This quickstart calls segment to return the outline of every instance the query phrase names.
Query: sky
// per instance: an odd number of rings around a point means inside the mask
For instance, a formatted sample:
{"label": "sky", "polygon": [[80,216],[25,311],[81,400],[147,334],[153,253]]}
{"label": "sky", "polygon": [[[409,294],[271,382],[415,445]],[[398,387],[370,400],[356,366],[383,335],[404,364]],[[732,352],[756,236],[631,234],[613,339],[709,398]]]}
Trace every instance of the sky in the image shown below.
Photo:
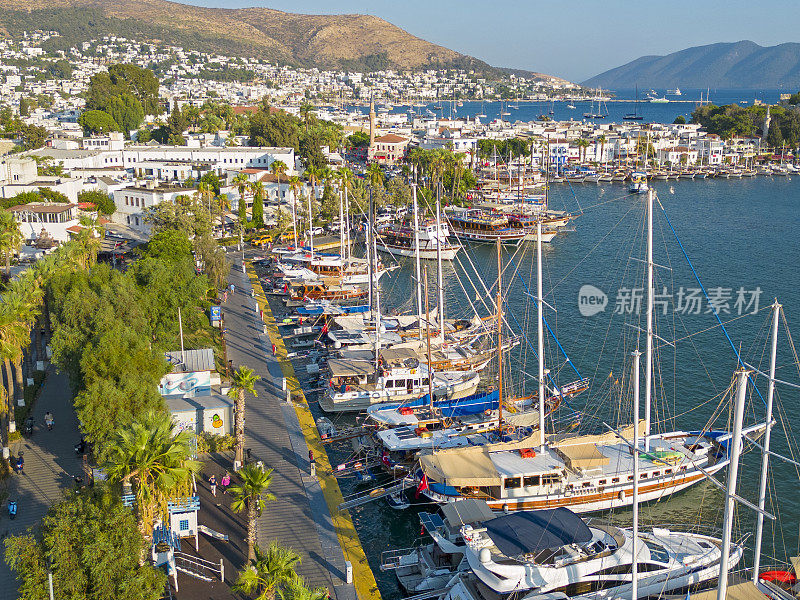
{"label": "sky", "polygon": [[666,54],[692,46],[748,39],[765,46],[800,41],[800,2],[796,0],[692,0],[551,0],[547,2],[535,0],[370,0],[178,0],[189,4],[229,8],[260,6],[307,14],[337,14],[358,13],[378,16],[424,39],[476,57],[494,66],[511,67],[551,74],[578,82],[644,55]]}

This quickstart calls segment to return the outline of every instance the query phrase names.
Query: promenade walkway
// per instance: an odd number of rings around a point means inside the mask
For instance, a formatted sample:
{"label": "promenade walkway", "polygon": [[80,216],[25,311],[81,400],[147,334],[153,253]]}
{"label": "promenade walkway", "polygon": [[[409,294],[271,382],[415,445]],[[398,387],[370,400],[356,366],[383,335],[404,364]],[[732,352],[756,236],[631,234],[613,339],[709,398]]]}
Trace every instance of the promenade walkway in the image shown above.
{"label": "promenade walkway", "polygon": [[335,600],[356,600],[355,586],[345,583],[345,559],[319,481],[309,475],[308,448],[294,407],[286,403],[281,386],[283,374],[271,351],[272,340],[264,334],[264,326],[256,309],[256,301],[251,295],[252,288],[249,278],[242,271],[240,255],[231,253],[232,267],[229,281],[236,287],[236,294],[230,294],[223,308],[227,354],[235,366],[246,365],[262,378],[256,385],[258,398],[248,398],[246,410],[246,447],[251,450],[251,460],[259,460],[274,471],[270,490],[278,499],[268,504],[259,521],[258,540],[262,546],[273,540],[294,549],[303,559],[298,571],[309,585],[327,587]]}
{"label": "promenade walkway", "polygon": [[[36,427],[32,436],[13,443],[11,447],[12,457],[23,451],[25,474],[11,476],[7,483],[8,498],[17,500],[18,506],[17,518],[12,521],[8,519],[7,504],[3,502],[0,517],[0,537],[22,533],[28,528],[37,524],[50,506],[61,499],[65,490],[73,486],[73,476],[82,473],[81,461],[74,451],[74,446],[79,439],[78,422],[72,404],[72,395],[66,373],[57,373],[51,365],[33,411]],[[18,585],[13,573],[7,566],[4,560],[0,560],[0,600],[16,600]],[[55,424],[53,431],[48,431],[44,423],[44,415],[48,410],[53,414]]]}

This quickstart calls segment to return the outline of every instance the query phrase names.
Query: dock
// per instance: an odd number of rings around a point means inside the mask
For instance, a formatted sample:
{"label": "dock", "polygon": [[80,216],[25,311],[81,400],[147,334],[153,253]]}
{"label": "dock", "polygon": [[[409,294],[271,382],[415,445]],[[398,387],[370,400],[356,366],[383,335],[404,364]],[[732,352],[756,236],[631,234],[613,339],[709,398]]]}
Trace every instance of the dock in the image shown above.
{"label": "dock", "polygon": [[[238,288],[224,307],[227,351],[235,366],[246,365],[262,378],[256,386],[258,398],[248,398],[246,412],[246,446],[251,452],[251,461],[263,461],[265,466],[274,469],[271,491],[278,499],[269,503],[259,520],[258,540],[261,545],[274,540],[295,550],[303,558],[298,571],[310,586],[326,586],[335,600],[381,600],[377,585],[349,513],[337,511],[343,498],[304,395],[287,354],[287,350],[263,290],[251,265],[246,262],[246,273],[242,272],[241,259],[232,253],[230,281]],[[309,449],[313,452],[316,465],[316,478],[310,474]],[[352,566],[353,584],[346,584],[346,561]],[[288,402],[284,382],[293,401]],[[277,349],[272,356],[272,343]]]}

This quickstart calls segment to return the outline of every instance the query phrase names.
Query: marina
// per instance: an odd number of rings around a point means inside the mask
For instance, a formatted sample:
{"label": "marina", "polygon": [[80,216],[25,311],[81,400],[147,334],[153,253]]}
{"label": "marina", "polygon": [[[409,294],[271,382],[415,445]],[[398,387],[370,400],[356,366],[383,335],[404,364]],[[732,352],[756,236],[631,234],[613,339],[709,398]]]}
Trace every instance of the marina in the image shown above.
{"label": "marina", "polygon": [[[432,477],[428,477],[428,488],[420,493],[415,491],[419,485],[418,480],[408,481],[408,470],[379,450],[365,454],[354,462],[348,462],[352,453],[341,444],[350,445],[349,441],[333,441],[325,445],[333,466],[338,462],[348,465],[343,473],[361,474],[357,477],[347,476],[339,478],[344,496],[341,507],[347,506],[359,535],[383,596],[387,598],[400,598],[404,595],[398,587],[395,570],[406,588],[411,587],[405,594],[412,594],[419,585],[419,591],[441,584],[446,574],[454,574],[462,559],[444,558],[431,549],[426,550],[428,559],[417,557],[414,561],[435,559],[440,569],[420,571],[419,567],[403,566],[409,559],[400,554],[388,554],[380,558],[382,551],[394,552],[393,548],[406,548],[419,536],[418,513],[425,529],[435,529],[440,521],[424,515],[433,515],[430,500],[444,501],[431,491]],[[559,273],[568,274],[575,263],[585,265],[588,273],[597,268],[599,272],[607,271],[606,262],[608,258],[596,257],[589,251],[599,236],[608,235],[597,233],[603,231],[633,231],[637,218],[627,226],[616,222],[635,209],[637,203],[641,205],[643,195],[630,194],[625,184],[610,187],[582,185],[576,188],[553,186],[550,192],[550,205],[571,211],[575,210],[574,203],[580,203],[583,209],[575,233],[556,237],[551,243],[542,245],[550,280],[558,282],[558,295],[567,298],[570,302],[559,301],[553,297],[561,313],[574,313],[571,318],[562,314],[558,322],[560,333],[559,337],[566,336],[583,339],[583,345],[589,344],[594,337],[601,334],[598,330],[591,327],[592,321],[577,312],[577,305],[573,304],[578,297],[580,285],[563,281]],[[716,266],[708,257],[717,256],[716,247],[722,248],[723,240],[710,243],[702,237],[696,237],[702,230],[701,225],[703,213],[717,214],[729,211],[733,214],[740,214],[742,203],[749,204],[748,199],[759,190],[778,190],[773,197],[783,196],[779,210],[791,211],[792,199],[798,196],[792,176],[777,178],[755,178],[750,180],[734,181],[723,179],[712,179],[699,186],[694,181],[678,180],[674,182],[653,179],[650,183],[657,195],[659,204],[667,203],[676,212],[670,218],[676,229],[683,228],[683,243],[688,246],[695,240],[702,239],[702,256],[694,255],[708,270],[704,276],[712,279],[726,275],[726,266]],[[652,483],[648,480],[642,482],[637,491],[643,504],[640,508],[641,519],[655,527],[666,521],[678,525],[678,529],[690,529],[699,519],[710,528],[721,526],[720,502],[721,498],[715,487],[707,483],[700,483],[685,491],[680,491],[668,499],[661,493],[651,494]],[[402,283],[407,272],[413,277],[413,258],[401,264],[400,268],[381,280],[381,297],[387,320],[397,319],[398,309],[415,311],[414,284]],[[485,264],[495,253],[494,244],[470,244],[463,250],[466,254],[463,262],[453,260],[444,267],[444,278],[454,277],[472,268],[466,265],[468,256],[475,262]],[[675,452],[676,445],[671,441],[663,454],[654,463],[652,458],[639,461],[638,470],[643,476],[653,477],[653,465],[662,475],[671,470],[680,468],[680,455]],[[692,381],[706,381],[698,388],[711,397],[717,393],[711,379],[695,369],[689,368],[677,374],[671,394],[680,399],[680,391]],[[350,427],[356,426],[348,440],[353,440],[368,433],[368,429],[359,429],[362,419],[341,414],[337,415],[328,413],[326,417],[332,431],[348,432]],[[506,309],[512,312],[524,312],[523,304],[528,303],[526,286],[523,282],[513,278],[505,284],[510,286]],[[750,264],[742,273],[743,288],[749,286],[758,287],[762,272],[770,272],[769,255],[759,259],[767,262]],[[511,254],[510,260],[521,261],[522,265],[514,267],[518,270],[535,270],[535,265],[531,266],[534,253],[526,250],[528,244],[535,245],[535,241],[526,243],[515,250],[513,246],[504,250],[504,254]],[[420,411],[426,401],[423,397],[419,409],[414,409],[398,421],[392,420],[392,427],[409,424],[408,428],[413,438],[420,439],[412,429],[416,427],[417,431],[426,418]],[[762,292],[765,298],[776,296],[793,297],[798,293],[788,283],[769,278]],[[318,427],[322,427],[320,419],[324,414],[313,400],[319,399],[323,392],[315,390],[314,379],[302,375],[299,382],[308,389],[311,412],[315,415]],[[529,372],[531,368],[522,357],[510,358],[509,375],[515,395],[521,391],[519,379],[510,373]],[[606,309],[599,314],[610,314],[613,327],[618,328],[623,339],[627,328],[622,321],[614,325],[616,320],[624,320],[625,308],[615,308],[613,298],[609,298]],[[570,408],[581,412],[583,417],[574,416],[585,421],[587,411],[597,412],[597,408],[591,408],[592,403],[587,397],[587,392],[570,399]],[[748,319],[737,320],[736,324],[728,323],[728,328],[736,329],[736,333],[729,331],[731,336],[752,334],[757,327],[755,321],[763,317],[754,317],[747,326]],[[458,314],[459,306],[463,307],[461,295],[453,290],[445,290],[445,304],[448,316]],[[722,377],[726,366],[731,364],[730,360],[721,360],[712,354],[701,363]],[[611,475],[604,475],[605,466],[594,475],[594,488],[572,496],[572,504],[577,499],[585,505],[586,500],[590,499],[598,481],[604,477],[610,481]],[[465,579],[462,592],[452,591],[452,598],[477,599],[483,596],[476,595],[476,585]],[[696,340],[707,347],[714,345],[720,348],[721,356],[726,353],[724,336],[721,341],[707,332]],[[630,509],[618,509],[611,515],[612,521],[623,527],[630,527]],[[746,231],[758,217],[755,213],[743,221],[736,219],[728,221],[734,228],[733,233]],[[393,465],[390,470],[394,469],[400,483],[396,485],[380,483],[385,475],[380,474],[389,464]],[[622,495],[616,490],[609,490],[609,497],[614,501],[596,508],[612,507],[623,498],[630,502],[630,488]],[[598,366],[594,367],[594,372],[613,372],[613,357],[602,355]],[[742,479],[742,495],[753,496],[755,482]],[[609,399],[614,398],[613,383],[604,380],[600,389],[607,388],[600,394]],[[744,455],[744,464],[755,469],[758,451]],[[576,460],[596,460],[597,456],[565,453],[561,455]],[[426,278],[433,289],[432,297],[436,298],[438,290],[435,275],[431,280],[431,274],[426,273]],[[446,437],[437,434],[435,427],[430,438],[432,444],[443,444]],[[485,435],[492,427],[480,426],[471,430],[470,435]],[[592,356],[585,353],[572,356],[571,360],[583,364]],[[498,502],[495,508],[501,514],[510,508],[507,500]],[[737,559],[751,560],[751,549],[741,549]],[[490,400],[488,423],[497,416],[496,404],[492,405]],[[596,285],[599,290],[610,289],[610,282],[598,279]],[[492,281],[491,270],[485,267],[479,270],[485,280]],[[702,319],[702,311],[684,317],[694,323]],[[657,436],[650,438],[653,452],[661,452]],[[420,357],[425,356],[425,327],[423,327]],[[678,401],[674,408],[679,412],[690,409],[690,405],[682,404]],[[298,372],[303,373],[307,358],[299,358]],[[783,226],[791,228],[797,219],[793,214]],[[595,436],[608,436],[598,422]],[[605,279],[614,279],[622,274],[617,270],[615,276],[606,272]],[[537,447],[537,441],[523,443],[521,447]],[[621,436],[629,442],[633,437],[629,430]],[[736,249],[726,249],[722,256],[732,256]],[[780,502],[793,506],[792,498],[782,498]],[[685,443],[694,447],[693,453],[699,451],[695,442],[690,441]],[[314,372],[313,359],[306,370],[310,373]],[[746,431],[756,432],[760,426],[756,424]],[[724,478],[725,469],[719,464],[720,476]],[[717,468],[704,467],[704,472],[713,472]],[[431,337],[438,336],[438,329],[432,329]],[[410,448],[425,448],[424,444],[408,446]],[[522,458],[523,463],[532,465],[531,459]],[[401,438],[395,438],[393,434],[384,440],[396,439],[398,444]],[[741,252],[746,247],[746,241],[741,241]],[[764,206],[759,206],[756,211],[769,210]],[[493,366],[486,374],[496,373]],[[397,408],[385,413],[390,417]],[[769,300],[761,308],[767,311]],[[660,352],[665,352],[667,347],[662,344]],[[601,366],[604,361],[608,361],[609,367]],[[512,448],[505,451],[512,453],[518,452]],[[764,233],[768,237],[780,233]],[[592,266],[595,260],[600,260],[596,267]],[[615,348],[619,348],[620,342],[614,342]],[[404,448],[396,445],[392,451]],[[413,554],[423,550],[408,550]],[[351,501],[362,496],[365,500]],[[446,503],[445,506],[459,506],[455,504]],[[526,343],[523,338],[521,348],[525,347]],[[582,256],[582,252],[588,252],[589,256]],[[589,395],[597,384],[593,383]],[[375,409],[380,415],[379,404]],[[596,510],[589,505],[589,512]],[[712,544],[719,544],[719,537]],[[676,331],[671,337],[679,337]],[[586,446],[579,442],[578,448]],[[411,508],[402,508],[409,503]],[[363,477],[365,473],[370,473],[369,477]],[[603,449],[602,455],[609,456]],[[611,463],[618,464],[612,457]],[[331,439],[337,439],[335,432]],[[548,303],[551,295],[547,292]],[[615,350],[611,353],[616,354],[620,350]],[[549,505],[542,504],[539,509]],[[618,413],[619,408],[611,411]],[[550,348],[557,353],[557,348]],[[386,448],[392,448],[391,443]],[[390,498],[389,503],[384,498]],[[611,335],[604,332],[604,336]],[[733,359],[735,365],[735,353]]]}

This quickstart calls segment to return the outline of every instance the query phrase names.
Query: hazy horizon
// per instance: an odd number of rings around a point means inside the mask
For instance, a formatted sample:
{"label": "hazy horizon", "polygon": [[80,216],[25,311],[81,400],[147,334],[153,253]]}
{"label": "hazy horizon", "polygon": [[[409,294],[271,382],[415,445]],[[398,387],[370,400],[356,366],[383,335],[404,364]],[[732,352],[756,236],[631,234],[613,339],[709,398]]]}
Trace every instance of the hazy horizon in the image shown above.
{"label": "hazy horizon", "polygon": [[800,16],[796,3],[789,0],[768,0],[757,5],[743,0],[692,2],[685,0],[656,4],[617,0],[604,1],[574,0],[567,6],[562,3],[516,0],[488,7],[477,0],[441,0],[435,3],[410,0],[400,3],[383,0],[339,0],[333,3],[320,0],[181,0],[189,4],[226,8],[261,6],[285,11],[312,14],[335,14],[358,13],[378,16],[426,40],[478,58],[492,65],[537,71],[579,82],[644,55],[663,55],[689,47],[721,42],[751,40],[765,47],[799,40]]}

